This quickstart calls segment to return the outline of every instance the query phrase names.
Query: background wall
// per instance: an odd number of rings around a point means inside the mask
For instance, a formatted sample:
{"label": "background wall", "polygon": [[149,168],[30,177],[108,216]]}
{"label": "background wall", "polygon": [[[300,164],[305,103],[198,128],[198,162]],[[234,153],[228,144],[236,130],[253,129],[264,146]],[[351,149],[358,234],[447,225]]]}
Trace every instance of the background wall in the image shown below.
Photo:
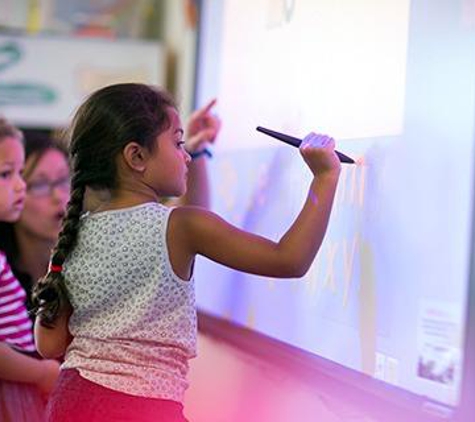
{"label": "background wall", "polygon": [[[161,44],[163,49],[156,53],[156,57],[146,57],[150,61],[156,60],[160,68],[165,70],[166,77],[163,83],[179,100],[180,107],[185,116],[189,114],[193,106],[194,72],[197,15],[196,2],[192,0],[96,0],[92,1],[64,0],[0,0],[0,35],[7,37],[11,36],[36,40],[47,39],[65,42],[71,41],[71,48],[79,43],[94,46],[96,44],[116,46],[122,44],[150,42]],[[65,64],[63,55],[56,50],[45,53],[45,49],[35,57],[35,62],[51,69],[62,69]],[[125,50],[122,59],[121,67],[134,65],[129,54]],[[9,52],[1,49],[0,71],[4,70]],[[162,85],[162,79],[157,81]]]}

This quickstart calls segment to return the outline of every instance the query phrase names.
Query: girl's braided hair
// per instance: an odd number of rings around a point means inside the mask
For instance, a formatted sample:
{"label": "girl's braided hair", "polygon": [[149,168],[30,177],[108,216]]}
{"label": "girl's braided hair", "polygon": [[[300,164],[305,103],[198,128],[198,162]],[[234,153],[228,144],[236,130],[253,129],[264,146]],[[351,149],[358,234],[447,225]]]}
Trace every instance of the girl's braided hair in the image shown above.
{"label": "girl's braided hair", "polygon": [[[149,85],[130,83],[112,85],[101,89],[92,94],[77,110],[68,133],[69,143],[69,154],[71,170],[71,196],[58,240],[51,257],[51,267],[62,267],[75,245],[79,229],[85,191],[86,187],[112,190],[117,187],[117,175],[116,158],[127,144],[133,140],[153,153],[156,143],[156,138],[170,126],[169,109],[177,107],[169,94]],[[45,277],[39,280],[34,289],[32,298],[33,308],[43,326],[51,327],[68,300],[64,277],[61,271],[54,270],[47,273]]]}

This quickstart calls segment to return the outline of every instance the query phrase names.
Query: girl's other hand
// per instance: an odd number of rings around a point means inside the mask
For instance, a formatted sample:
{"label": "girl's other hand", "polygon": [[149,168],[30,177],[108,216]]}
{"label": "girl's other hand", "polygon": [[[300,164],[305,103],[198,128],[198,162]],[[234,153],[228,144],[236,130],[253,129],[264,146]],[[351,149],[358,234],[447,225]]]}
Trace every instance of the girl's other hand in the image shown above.
{"label": "girl's other hand", "polygon": [[203,150],[209,144],[213,144],[221,128],[221,121],[218,116],[212,113],[212,110],[218,100],[214,99],[201,108],[193,112],[188,121],[186,132],[186,142],[185,147],[188,152],[191,153],[197,152]]}
{"label": "girl's other hand", "polygon": [[302,142],[299,149],[305,161],[310,168],[314,176],[321,177],[328,174],[333,174],[338,175],[341,169],[341,165],[338,157],[335,152],[335,140],[328,135],[318,134],[312,132],[305,137]]}
{"label": "girl's other hand", "polygon": [[41,361],[42,369],[42,374],[41,378],[37,381],[37,386],[42,393],[46,396],[48,396],[52,390],[58,378],[60,370],[60,365],[58,361],[54,360],[47,359]]}

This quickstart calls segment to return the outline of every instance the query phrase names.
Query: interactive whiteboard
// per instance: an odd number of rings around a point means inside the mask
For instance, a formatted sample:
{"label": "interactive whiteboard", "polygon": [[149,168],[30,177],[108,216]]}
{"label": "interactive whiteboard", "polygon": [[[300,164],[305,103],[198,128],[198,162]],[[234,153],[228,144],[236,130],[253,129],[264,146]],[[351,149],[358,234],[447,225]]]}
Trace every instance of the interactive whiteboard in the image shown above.
{"label": "interactive whiteboard", "polygon": [[300,280],[276,280],[238,273],[201,259],[197,266],[198,305],[202,311],[246,327],[451,408],[459,404],[463,369],[473,202],[475,89],[475,3],[471,0],[446,0],[435,2],[419,0],[252,0],[203,1],[197,87],[197,105],[217,96],[223,129],[210,165],[214,210],[239,227],[279,240],[303,204],[311,177],[297,150],[254,131],[259,125],[301,137],[311,130],[329,133],[337,139],[337,149],[357,159],[358,165],[344,165],[326,239],[308,274]]}

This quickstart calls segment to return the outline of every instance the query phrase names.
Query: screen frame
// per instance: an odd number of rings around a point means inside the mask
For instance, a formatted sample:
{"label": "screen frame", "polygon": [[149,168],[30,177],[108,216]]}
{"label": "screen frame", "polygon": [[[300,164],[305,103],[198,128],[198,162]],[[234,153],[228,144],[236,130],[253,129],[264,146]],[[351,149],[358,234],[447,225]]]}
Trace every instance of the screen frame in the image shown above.
{"label": "screen frame", "polygon": [[[284,342],[198,309],[198,328],[201,333],[225,342],[265,361],[290,371],[297,376],[315,386],[325,394],[342,397],[364,413],[388,422],[435,422],[440,421],[467,422],[475,420],[475,408],[469,399],[475,397],[475,326],[469,322],[475,319],[475,205],[472,200],[471,240],[470,245],[469,291],[467,297],[465,334],[461,400],[459,406],[452,408],[447,405],[389,384],[352,369],[345,367],[330,360],[303,350]],[[200,76],[203,32],[203,13],[204,3],[210,0],[195,0],[198,13],[198,21],[195,52],[193,103],[194,107],[198,106],[197,102]],[[475,170],[471,179],[475,181]],[[475,132],[473,138],[475,145]]]}

